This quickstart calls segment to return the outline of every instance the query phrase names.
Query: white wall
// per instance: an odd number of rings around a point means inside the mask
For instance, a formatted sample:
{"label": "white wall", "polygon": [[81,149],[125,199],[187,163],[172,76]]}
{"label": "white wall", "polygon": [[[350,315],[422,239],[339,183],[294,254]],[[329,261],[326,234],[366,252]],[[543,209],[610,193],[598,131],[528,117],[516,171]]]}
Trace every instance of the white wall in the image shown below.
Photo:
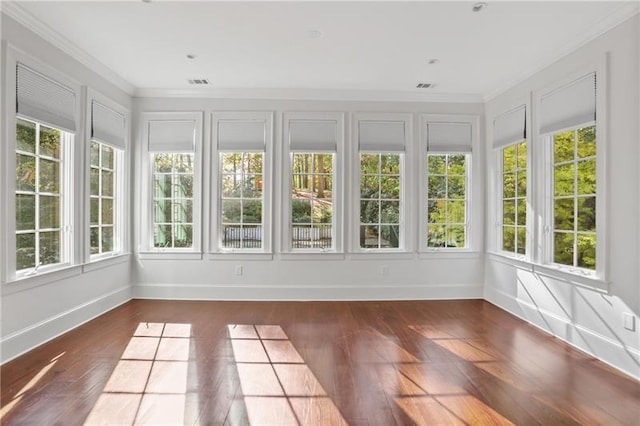
{"label": "white wall", "polygon": [[[356,255],[348,254],[341,256],[330,255],[328,260],[290,254],[282,256],[276,252],[272,258],[256,260],[230,255],[228,260],[216,256],[210,259],[206,252],[201,260],[137,259],[134,296],[143,298],[265,300],[331,300],[477,298],[482,297],[484,259],[482,253],[483,209],[482,173],[483,151],[475,152],[478,167],[474,170],[473,189],[473,210],[476,252],[456,254],[444,253],[422,254],[417,253]],[[215,222],[215,214],[210,216],[209,177],[206,171],[209,156],[211,111],[275,111],[274,129],[274,145],[282,144],[282,113],[290,111],[346,112],[346,144],[355,144],[351,139],[351,115],[355,112],[413,112],[413,145],[417,147],[419,135],[418,126],[418,113],[469,115],[483,116],[483,105],[475,103],[420,103],[324,101],[232,100],[168,98],[140,98],[134,100],[134,113],[137,118],[142,112],[159,111],[204,111],[204,138],[203,219],[205,226],[203,234],[204,247],[207,248],[207,223]],[[418,228],[417,201],[424,198],[418,193],[417,172],[410,177],[413,184],[407,196],[412,199],[415,212],[411,216],[409,237],[415,238]],[[141,182],[149,177],[139,169],[136,175],[137,206],[133,217],[140,218]],[[274,235],[276,239],[280,228],[280,202],[275,198]],[[276,150],[275,177],[274,189],[283,187],[277,179],[282,166]],[[134,140],[138,144],[136,164],[142,154],[140,130],[134,132]],[[243,266],[243,276],[237,276],[234,272],[236,264]],[[140,234],[140,226],[148,226],[137,220],[136,236]],[[382,265],[388,266],[388,274],[382,275]],[[412,162],[419,166],[415,158],[407,158]]]}
{"label": "white wall", "polygon": [[[495,304],[632,375],[640,378],[640,340],[637,320],[640,313],[640,281],[638,266],[640,255],[638,243],[640,212],[638,160],[639,120],[639,15],[604,34],[487,103],[486,108],[487,140],[491,140],[491,126],[495,116],[528,99],[530,93],[558,81],[590,64],[601,60],[608,54],[609,65],[607,83],[599,80],[597,85],[608,84],[607,163],[608,168],[606,189],[608,198],[607,223],[609,246],[608,266],[610,289],[604,292],[571,283],[554,274],[546,275],[533,272],[530,263],[513,261],[501,256],[487,255],[485,274],[485,298]],[[487,203],[487,250],[495,250],[492,241],[496,219],[494,203]],[[624,312],[636,315],[636,331],[630,331],[623,327]],[[493,165],[487,168],[488,187],[492,188]],[[492,159],[495,153],[487,146],[487,158]],[[495,199],[493,189],[490,198]]]}
{"label": "white wall", "polygon": [[[0,362],[5,362],[100,314],[130,299],[131,264],[129,255],[117,260],[106,261],[99,264],[77,265],[67,270],[13,282],[3,282],[0,291],[0,312],[1,316],[0,337]],[[6,128],[7,103],[16,101],[5,96],[6,90],[7,46],[10,45],[67,75],[71,78],[102,93],[127,108],[131,108],[131,97],[99,76],[71,57],[2,13],[1,18],[2,44],[2,74],[1,119],[4,139]],[[0,245],[3,272],[1,276],[5,277],[6,255],[5,235],[7,231],[5,206],[0,209],[2,217]],[[14,161],[14,153],[7,150],[0,146],[1,162]],[[0,191],[5,191],[7,179],[16,178],[3,173],[0,177]],[[13,195],[0,192],[1,200]],[[81,133],[80,140],[84,140]]]}

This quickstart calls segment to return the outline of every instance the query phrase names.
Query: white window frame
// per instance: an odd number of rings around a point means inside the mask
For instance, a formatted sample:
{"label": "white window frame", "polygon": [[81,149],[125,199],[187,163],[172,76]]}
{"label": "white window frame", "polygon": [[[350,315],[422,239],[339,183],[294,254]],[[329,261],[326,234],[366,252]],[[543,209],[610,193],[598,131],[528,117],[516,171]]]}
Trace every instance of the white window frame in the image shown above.
{"label": "white window frame", "polygon": [[[355,255],[361,254],[364,258],[371,257],[378,253],[383,256],[392,255],[401,255],[410,253],[414,250],[415,238],[408,237],[414,234],[413,229],[414,218],[413,197],[408,195],[415,193],[414,172],[415,163],[410,160],[414,157],[413,128],[413,113],[380,113],[358,112],[353,114],[352,121],[352,139],[350,155],[350,163],[352,170],[350,174],[352,181],[350,186],[351,192],[349,207],[351,212],[349,247],[349,252]],[[360,172],[361,166],[360,153],[387,153],[383,151],[376,151],[360,150],[359,142],[360,138],[359,129],[361,121],[380,121],[403,122],[405,131],[404,152],[396,151],[388,154],[400,154],[400,179],[401,183],[400,200],[400,231],[398,248],[360,248]]]}
{"label": "white window frame", "polygon": [[[203,112],[143,112],[141,116],[142,130],[141,165],[142,199],[141,214],[139,219],[140,239],[140,258],[155,258],[198,259],[202,257],[202,222],[201,218],[202,184],[202,142]],[[158,152],[151,152],[148,147],[149,141],[149,126],[152,121],[192,121],[194,125],[194,146],[193,151],[184,152],[194,154],[193,189],[193,226],[192,230],[193,246],[184,248],[160,248],[154,247],[153,238],[154,211],[153,194],[153,170],[154,164],[151,158]]]}
{"label": "white window frame", "polygon": [[[432,114],[420,114],[420,146],[418,158],[419,162],[419,206],[418,227],[419,231],[418,242],[419,246],[418,252],[425,255],[449,253],[452,255],[468,253],[478,253],[482,251],[482,209],[477,204],[476,200],[482,199],[483,185],[479,137],[479,117],[474,115]],[[428,189],[428,172],[427,168],[428,152],[428,123],[452,123],[469,124],[471,128],[471,152],[459,152],[458,154],[465,154],[466,158],[466,246],[462,248],[427,247]],[[452,151],[447,154],[456,154]],[[443,154],[435,151],[434,154]]]}
{"label": "white window frame", "polygon": [[[530,258],[532,233],[531,230],[532,225],[530,204],[531,171],[530,167],[531,145],[528,137],[519,142],[511,143],[501,148],[495,149],[496,173],[496,210],[497,214],[496,219],[496,235],[495,246],[497,251],[506,256],[512,257],[523,260]],[[524,197],[526,212],[526,221],[524,227],[526,235],[525,248],[525,253],[511,252],[503,249],[503,203],[504,199],[503,194],[503,175],[504,171],[503,156],[504,149],[517,146],[525,142],[527,153],[525,170],[526,176],[526,197]],[[523,227],[523,225],[517,225],[517,216],[515,226],[516,232],[516,242],[517,240],[517,229]],[[517,181],[513,183],[517,187]],[[517,213],[517,201],[516,203],[516,215]],[[515,197],[517,199],[523,197]]]}
{"label": "white window frame", "polygon": [[[210,166],[211,174],[210,201],[211,209],[209,221],[210,227],[209,234],[210,238],[208,251],[211,259],[239,257],[248,256],[251,260],[264,255],[270,255],[273,251],[272,233],[273,185],[273,112],[269,111],[213,111],[211,115],[211,143]],[[265,127],[264,151],[238,149],[235,153],[252,152],[259,152],[263,153],[262,194],[262,248],[225,248],[221,246],[221,214],[222,210],[220,189],[221,181],[221,155],[222,151],[218,149],[218,125],[220,121],[236,121],[263,122]]]}
{"label": "white window frame", "polygon": [[[344,175],[344,151],[345,147],[344,136],[345,131],[344,122],[344,112],[286,112],[283,115],[283,134],[281,164],[281,200],[281,252],[302,255],[307,254],[317,258],[329,258],[328,254],[333,253],[337,254],[344,253]],[[332,245],[331,249],[311,248],[293,248],[291,243],[292,237],[292,226],[291,215],[292,201],[291,197],[292,185],[292,155],[295,153],[320,154],[333,154],[332,189]],[[332,121],[336,123],[336,151],[324,151],[320,150],[306,151],[292,150],[290,146],[290,125],[297,120],[306,122],[321,121]]]}
{"label": "white window frame", "polygon": [[[607,158],[608,112],[607,106],[608,92],[608,82],[607,57],[605,56],[599,60],[555,82],[554,84],[533,92],[535,111],[540,112],[542,97],[590,73],[595,72],[597,83],[596,110],[597,116],[596,122],[588,122],[555,131],[551,134],[541,134],[539,126],[535,124],[532,139],[539,141],[535,154],[539,160],[539,169],[544,171],[535,178],[537,187],[541,188],[535,200],[537,211],[541,213],[541,220],[536,232],[536,245],[540,247],[536,254],[536,262],[551,273],[558,272],[571,281],[573,277],[577,278],[576,282],[582,282],[579,278],[586,278],[587,285],[605,289],[608,285],[608,256],[610,241],[608,230],[608,209],[607,172],[608,162]],[[553,134],[596,124],[596,269],[592,270],[554,263],[553,258],[553,181],[552,177],[553,157]]]}
{"label": "white window frame", "polygon": [[[130,195],[129,191],[130,147],[130,126],[131,114],[128,109],[93,89],[87,89],[87,96],[86,115],[87,119],[86,134],[85,165],[86,175],[84,180],[85,188],[85,212],[84,219],[87,232],[85,239],[84,255],[85,263],[96,262],[129,253],[130,242],[128,238],[129,232],[129,201]],[[114,210],[113,215],[114,219],[113,250],[107,253],[91,254],[90,232],[91,227],[90,212],[90,203],[91,199],[90,190],[91,167],[90,160],[90,147],[92,143],[91,127],[92,108],[93,100],[125,116],[125,149],[108,144],[114,149]]]}
{"label": "white window frame", "polygon": [[[80,83],[47,64],[36,59],[5,42],[2,49],[6,48],[3,108],[4,114],[2,118],[4,142],[0,148],[2,153],[4,174],[1,179],[2,193],[1,213],[4,232],[2,239],[4,246],[1,265],[2,272],[0,279],[3,283],[24,282],[45,283],[67,275],[66,270],[82,263],[80,247],[83,229],[77,225],[81,224],[81,203],[75,202],[80,191],[81,180],[76,178],[75,173],[82,168],[83,147],[77,141],[82,127],[81,108],[84,92]],[[60,213],[63,227],[61,234],[61,263],[23,270],[19,274],[16,268],[16,205],[15,201],[16,187],[16,127],[18,118],[16,108],[17,84],[16,69],[18,62],[73,90],[76,99],[74,115],[77,130],[72,133],[66,132],[67,136],[63,142],[66,146],[62,148],[61,160],[64,165],[60,173],[64,175],[60,189],[63,205]],[[33,121],[31,117],[23,117]]]}

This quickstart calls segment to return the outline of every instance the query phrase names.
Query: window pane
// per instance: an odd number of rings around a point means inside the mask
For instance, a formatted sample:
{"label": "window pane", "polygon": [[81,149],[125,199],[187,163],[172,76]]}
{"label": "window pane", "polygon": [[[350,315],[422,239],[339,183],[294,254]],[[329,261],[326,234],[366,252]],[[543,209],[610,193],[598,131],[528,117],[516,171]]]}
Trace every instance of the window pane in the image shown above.
{"label": "window pane", "polygon": [[502,248],[504,251],[515,252],[515,227],[509,226],[503,226],[503,237]]}
{"label": "window pane", "polygon": [[574,132],[572,131],[556,134],[554,137],[554,162],[557,163],[568,161],[574,160],[574,151],[575,147],[574,140]]}
{"label": "window pane", "polygon": [[589,269],[595,270],[596,264],[596,235],[586,235],[578,234],[577,246],[577,266]]}
{"label": "window pane", "polygon": [[36,260],[35,251],[35,233],[29,233],[27,234],[20,234],[16,235],[16,244],[17,248],[16,253],[16,270],[20,270],[28,268],[34,268]]}
{"label": "window pane", "polygon": [[503,198],[514,198],[516,194],[515,193],[515,181],[516,177],[515,173],[503,173]]}
{"label": "window pane", "polygon": [[516,146],[512,145],[503,149],[503,172],[510,172],[515,171],[516,167]]}
{"label": "window pane", "polygon": [[448,155],[448,169],[447,171],[449,175],[458,175],[463,176],[466,174],[465,159],[465,155]]}
{"label": "window pane", "polygon": [[114,167],[114,161],[113,148],[107,145],[103,144],[101,144],[101,167],[104,168],[111,169],[111,171]]}
{"label": "window pane", "polygon": [[36,170],[35,167],[36,162],[35,157],[17,154],[16,159],[16,189],[19,191],[35,191]]}
{"label": "window pane", "polygon": [[520,254],[525,254],[526,248],[526,228],[521,227],[517,227],[517,252]]}
{"label": "window pane", "polygon": [[379,210],[380,206],[380,202],[375,200],[368,201],[361,201],[360,215],[360,219],[361,223],[380,223],[380,215]]}
{"label": "window pane", "polygon": [[193,197],[193,175],[178,175],[178,184],[176,188],[176,192],[175,197],[185,197],[189,198]]}
{"label": "window pane", "polygon": [[171,198],[172,194],[172,176],[168,174],[159,174],[154,176],[154,194],[155,198]]}
{"label": "window pane", "polygon": [[364,248],[379,248],[379,227],[375,225],[361,225],[360,239],[361,247]]}
{"label": "window pane", "polygon": [[517,209],[517,225],[524,226],[526,225],[526,203],[525,199],[516,199]]}
{"label": "window pane", "polygon": [[44,265],[60,263],[60,234],[59,230],[54,232],[43,232],[39,234],[40,236],[40,262]]}
{"label": "window pane", "polygon": [[428,203],[428,223],[446,223],[446,201],[442,200],[434,201],[436,200],[429,200]]}
{"label": "window pane", "polygon": [[106,227],[102,227],[102,252],[105,253],[113,251],[114,247],[113,246],[113,227],[108,226]]}
{"label": "window pane", "polygon": [[378,174],[379,170],[379,154],[361,154],[361,174]]}
{"label": "window pane", "polygon": [[556,166],[554,172],[554,194],[557,196],[570,195],[574,195],[574,164],[573,163],[560,166]]}
{"label": "window pane", "polygon": [[446,195],[446,176],[430,176],[428,180],[428,198],[444,198]]}
{"label": "window pane", "polygon": [[230,153],[222,153],[222,171],[225,173],[233,173],[233,174],[241,172],[242,168],[242,154]]}
{"label": "window pane", "polygon": [[50,128],[42,125],[40,127],[40,138],[39,151],[40,155],[54,158],[58,159],[60,155],[60,145],[61,133],[59,130]]}
{"label": "window pane", "polygon": [[460,248],[465,248],[465,225],[450,225],[446,227],[447,237],[447,247]]}
{"label": "window pane", "polygon": [[175,154],[174,165],[176,173],[186,173],[190,174],[193,173],[193,154]]}
{"label": "window pane", "polygon": [[160,225],[154,225],[154,247],[162,248],[163,247],[172,247],[172,235],[171,237],[172,226],[169,224],[164,224]]}
{"label": "window pane", "polygon": [[399,225],[381,225],[379,229],[380,229],[380,248],[399,248]]}
{"label": "window pane", "polygon": [[557,263],[567,265],[573,265],[574,237],[574,233],[564,233],[554,232],[554,262]]}
{"label": "window pane", "polygon": [[243,223],[262,223],[262,200],[245,200],[243,204]]}
{"label": "window pane", "polygon": [[172,204],[171,200],[156,200],[154,203],[154,223],[171,223],[172,215]]}
{"label": "window pane", "polygon": [[242,227],[243,233],[242,244],[242,248],[262,248],[262,229],[261,225],[248,225]]}
{"label": "window pane", "polygon": [[232,175],[222,175],[222,197],[241,197],[241,192],[242,182],[241,178],[234,174]]}
{"label": "window pane", "polygon": [[379,176],[361,176],[361,184],[360,186],[361,198],[375,198],[379,197]]}
{"label": "window pane", "polygon": [[381,211],[380,222],[382,223],[395,224],[399,223],[400,211],[400,205],[399,201],[382,201],[380,205],[381,205]]}
{"label": "window pane", "polygon": [[35,153],[36,133],[36,124],[32,122],[26,121],[21,119],[17,119],[17,130],[16,134],[17,150],[31,153]]}
{"label": "window pane", "polygon": [[91,227],[90,230],[90,247],[91,245],[90,252],[92,254],[96,254],[100,253],[100,228],[98,227]]}
{"label": "window pane", "polygon": [[400,171],[400,159],[399,155],[381,155],[381,174],[392,174],[399,175]]}
{"label": "window pane", "polygon": [[241,213],[242,204],[240,200],[222,200],[222,223],[241,223],[241,219],[242,211]]}
{"label": "window pane", "polygon": [[574,231],[574,201],[573,197],[568,199],[556,199],[554,202],[554,207],[555,229],[560,230]]}
{"label": "window pane", "polygon": [[521,170],[522,170],[526,169],[527,161],[527,155],[526,142],[523,142],[517,145],[517,168]]}
{"label": "window pane", "polygon": [[444,175],[446,172],[446,160],[444,155],[428,155],[428,170],[431,175]]}
{"label": "window pane", "polygon": [[60,218],[60,201],[59,197],[53,196],[39,196],[39,209],[40,229],[59,228],[61,227]]}
{"label": "window pane", "polygon": [[526,197],[527,193],[527,189],[526,174],[524,171],[521,171],[517,173],[517,196],[520,197]]}
{"label": "window pane", "polygon": [[22,195],[18,194],[16,197],[16,228],[18,231],[23,230],[35,230],[35,195]]}
{"label": "window pane", "polygon": [[101,223],[104,224],[113,224],[113,200],[109,199],[103,199],[102,202],[102,210]]}
{"label": "window pane", "polygon": [[596,197],[586,197],[577,199],[578,217],[578,231],[595,232],[596,230]]}
{"label": "window pane", "polygon": [[99,182],[100,170],[95,168],[91,168],[90,173],[90,195],[96,195],[96,196],[100,195],[99,192]]}
{"label": "window pane", "polygon": [[503,218],[502,222],[506,225],[515,225],[515,218],[516,204],[515,200],[503,200]]}
{"label": "window pane", "polygon": [[155,154],[154,161],[154,171],[161,173],[167,173],[172,171],[173,163],[173,154]]}
{"label": "window pane", "polygon": [[445,247],[446,243],[445,226],[443,225],[428,225],[428,231],[427,242],[429,247]]}
{"label": "window pane", "polygon": [[102,196],[112,197],[114,194],[114,175],[112,171],[102,171]]}
{"label": "window pane", "polygon": [[192,200],[188,199],[176,199],[173,204],[173,210],[174,208],[173,217],[173,223],[189,223],[193,222],[193,206]]}
{"label": "window pane", "polygon": [[59,193],[60,187],[60,163],[56,161],[52,161],[41,158],[39,162],[40,166],[39,187],[41,192]]}
{"label": "window pane", "polygon": [[595,194],[596,190],[596,159],[592,159],[578,162],[578,188],[577,195],[584,195]]}
{"label": "window pane", "polygon": [[399,178],[393,177],[383,177],[382,179],[381,192],[380,197],[384,199],[400,199],[400,182]]}
{"label": "window pane", "polygon": [[176,224],[173,228],[175,233],[174,236],[174,247],[182,248],[191,247],[193,242],[192,237],[192,225]]}
{"label": "window pane", "polygon": [[313,205],[313,223],[322,224],[332,224],[332,207],[330,203],[315,202]]}
{"label": "window pane", "polygon": [[447,187],[448,191],[447,196],[451,199],[465,199],[465,177],[459,176],[454,177],[448,177],[447,180],[448,183]]}
{"label": "window pane", "polygon": [[92,142],[90,148],[90,166],[99,167],[100,165],[100,143],[96,142]]}
{"label": "window pane", "polygon": [[447,222],[451,224],[456,224],[465,223],[465,201],[447,201]]}
{"label": "window pane", "polygon": [[578,131],[578,141],[577,145],[578,153],[578,158],[584,158],[594,156],[596,155],[596,126],[591,126],[586,128],[580,129]]}

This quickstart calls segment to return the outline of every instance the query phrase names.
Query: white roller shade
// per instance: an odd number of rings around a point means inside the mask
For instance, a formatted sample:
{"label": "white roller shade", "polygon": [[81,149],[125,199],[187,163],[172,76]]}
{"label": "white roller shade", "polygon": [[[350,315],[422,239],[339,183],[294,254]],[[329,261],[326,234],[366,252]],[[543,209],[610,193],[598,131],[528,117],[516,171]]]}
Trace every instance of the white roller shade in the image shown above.
{"label": "white roller shade", "polygon": [[218,149],[222,151],[263,151],[265,148],[265,122],[260,120],[234,120],[222,121],[218,121]]}
{"label": "white roller shade", "polygon": [[148,123],[149,140],[148,141],[148,148],[150,152],[174,153],[194,151],[195,141],[195,121],[189,120],[155,120]]}
{"label": "white roller shade", "polygon": [[318,121],[292,120],[290,123],[289,135],[290,149],[293,151],[336,151],[337,147],[337,121]]}
{"label": "white roller shade", "polygon": [[432,122],[427,124],[427,131],[428,135],[427,148],[429,152],[436,153],[470,153],[472,150],[472,125],[469,123],[442,123]]}
{"label": "white roller shade", "polygon": [[523,105],[497,117],[494,122],[493,148],[503,148],[511,144],[520,142],[526,139],[526,107]]}
{"label": "white roller shade", "polygon": [[540,133],[543,134],[555,132],[582,124],[589,123],[595,121],[596,115],[596,76],[594,72],[589,74],[547,94],[541,98],[540,109]]}
{"label": "white roller shade", "polygon": [[73,90],[33,70],[18,62],[17,67],[17,113],[21,115],[43,123],[72,133],[76,131],[75,112],[76,98]]}
{"label": "white roller shade", "polygon": [[126,133],[125,116],[95,101],[92,101],[91,132],[92,141],[93,140],[111,145],[117,148],[126,149]]}
{"label": "white roller shade", "polygon": [[405,150],[405,121],[359,121],[359,149],[365,151],[392,152],[401,151]]}

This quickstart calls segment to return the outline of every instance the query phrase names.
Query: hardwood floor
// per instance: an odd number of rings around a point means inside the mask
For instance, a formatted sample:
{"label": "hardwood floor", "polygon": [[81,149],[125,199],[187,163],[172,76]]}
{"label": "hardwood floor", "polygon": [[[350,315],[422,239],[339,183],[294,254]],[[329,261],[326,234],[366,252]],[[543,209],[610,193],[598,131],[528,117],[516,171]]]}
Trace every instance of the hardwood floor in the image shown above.
{"label": "hardwood floor", "polygon": [[546,424],[640,424],[640,383],[618,372],[483,301],[347,302],[190,302],[134,300],[4,365],[1,369],[1,420],[3,424],[150,424],[277,425]]}

